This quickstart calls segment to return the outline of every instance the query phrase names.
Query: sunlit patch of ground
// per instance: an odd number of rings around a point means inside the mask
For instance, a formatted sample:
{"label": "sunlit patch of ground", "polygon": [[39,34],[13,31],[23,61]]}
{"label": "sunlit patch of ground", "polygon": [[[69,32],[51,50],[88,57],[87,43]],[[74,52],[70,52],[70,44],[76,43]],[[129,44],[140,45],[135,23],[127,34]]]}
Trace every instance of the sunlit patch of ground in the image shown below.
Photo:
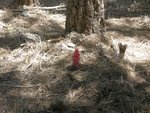
{"label": "sunlit patch of ground", "polygon": [[147,62],[145,61],[149,62],[150,56],[150,34],[149,29],[150,31],[150,26],[149,21],[150,23],[150,17],[146,16],[142,17],[130,18],[110,19],[108,21],[108,33],[112,35],[114,39],[115,44],[121,43],[126,44],[128,45],[125,57],[128,60],[133,63],[138,63]]}

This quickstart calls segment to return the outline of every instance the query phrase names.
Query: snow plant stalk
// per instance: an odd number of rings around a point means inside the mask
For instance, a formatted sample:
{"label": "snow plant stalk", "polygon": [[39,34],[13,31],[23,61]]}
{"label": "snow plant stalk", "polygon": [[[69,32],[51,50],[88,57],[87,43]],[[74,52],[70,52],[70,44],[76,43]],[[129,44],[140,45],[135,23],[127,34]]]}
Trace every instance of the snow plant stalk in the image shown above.
{"label": "snow plant stalk", "polygon": [[76,48],[73,54],[73,66],[77,68],[79,67],[80,63],[80,54],[78,49]]}

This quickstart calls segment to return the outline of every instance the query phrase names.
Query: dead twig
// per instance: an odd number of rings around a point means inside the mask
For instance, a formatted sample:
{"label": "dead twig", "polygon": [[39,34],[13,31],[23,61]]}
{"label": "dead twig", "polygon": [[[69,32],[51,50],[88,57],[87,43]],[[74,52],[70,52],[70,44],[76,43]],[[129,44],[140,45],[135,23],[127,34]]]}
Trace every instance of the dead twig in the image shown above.
{"label": "dead twig", "polygon": [[60,6],[47,7],[38,7],[40,6],[35,7],[27,6],[23,6],[23,10],[21,9],[11,9],[11,10],[19,12],[19,11],[28,10],[34,9],[47,10],[63,10],[61,11],[66,10],[65,6],[66,7],[65,5],[58,5]]}
{"label": "dead twig", "polygon": [[126,51],[127,45],[128,44],[122,45],[124,44],[119,43],[118,47],[119,45],[119,53],[118,57],[119,59],[123,59]]}

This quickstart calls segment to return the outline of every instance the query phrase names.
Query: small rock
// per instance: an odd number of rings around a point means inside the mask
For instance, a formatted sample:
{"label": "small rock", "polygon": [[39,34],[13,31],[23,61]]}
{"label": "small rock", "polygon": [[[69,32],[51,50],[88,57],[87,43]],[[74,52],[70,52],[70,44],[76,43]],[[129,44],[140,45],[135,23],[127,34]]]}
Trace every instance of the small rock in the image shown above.
{"label": "small rock", "polygon": [[76,46],[76,45],[72,43],[68,43],[67,46],[73,48]]}

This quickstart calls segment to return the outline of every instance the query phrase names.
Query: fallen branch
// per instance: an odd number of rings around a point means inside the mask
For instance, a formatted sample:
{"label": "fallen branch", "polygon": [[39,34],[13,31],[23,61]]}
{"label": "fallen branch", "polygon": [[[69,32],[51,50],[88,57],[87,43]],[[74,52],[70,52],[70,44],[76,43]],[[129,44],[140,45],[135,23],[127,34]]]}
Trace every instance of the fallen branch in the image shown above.
{"label": "fallen branch", "polygon": [[66,10],[66,5],[62,5],[50,7],[43,7],[35,6],[31,7],[33,6],[29,6],[23,5],[25,6],[18,6],[20,7],[13,9],[15,8],[11,9],[13,11],[20,12],[24,10],[38,9],[45,10],[55,10],[62,11]]}
{"label": "fallen branch", "polygon": [[65,6],[61,6],[49,7],[32,7],[26,6],[21,9],[22,8],[12,9],[11,8],[12,11],[17,12],[23,12],[25,10],[37,9],[44,10],[49,10],[62,11],[66,11],[66,10]]}
{"label": "fallen branch", "polygon": [[60,8],[65,9],[66,6],[65,5],[61,5],[59,6],[47,7],[34,7],[24,6],[24,9],[40,9],[47,10],[51,10],[55,9],[56,10],[60,10]]}

